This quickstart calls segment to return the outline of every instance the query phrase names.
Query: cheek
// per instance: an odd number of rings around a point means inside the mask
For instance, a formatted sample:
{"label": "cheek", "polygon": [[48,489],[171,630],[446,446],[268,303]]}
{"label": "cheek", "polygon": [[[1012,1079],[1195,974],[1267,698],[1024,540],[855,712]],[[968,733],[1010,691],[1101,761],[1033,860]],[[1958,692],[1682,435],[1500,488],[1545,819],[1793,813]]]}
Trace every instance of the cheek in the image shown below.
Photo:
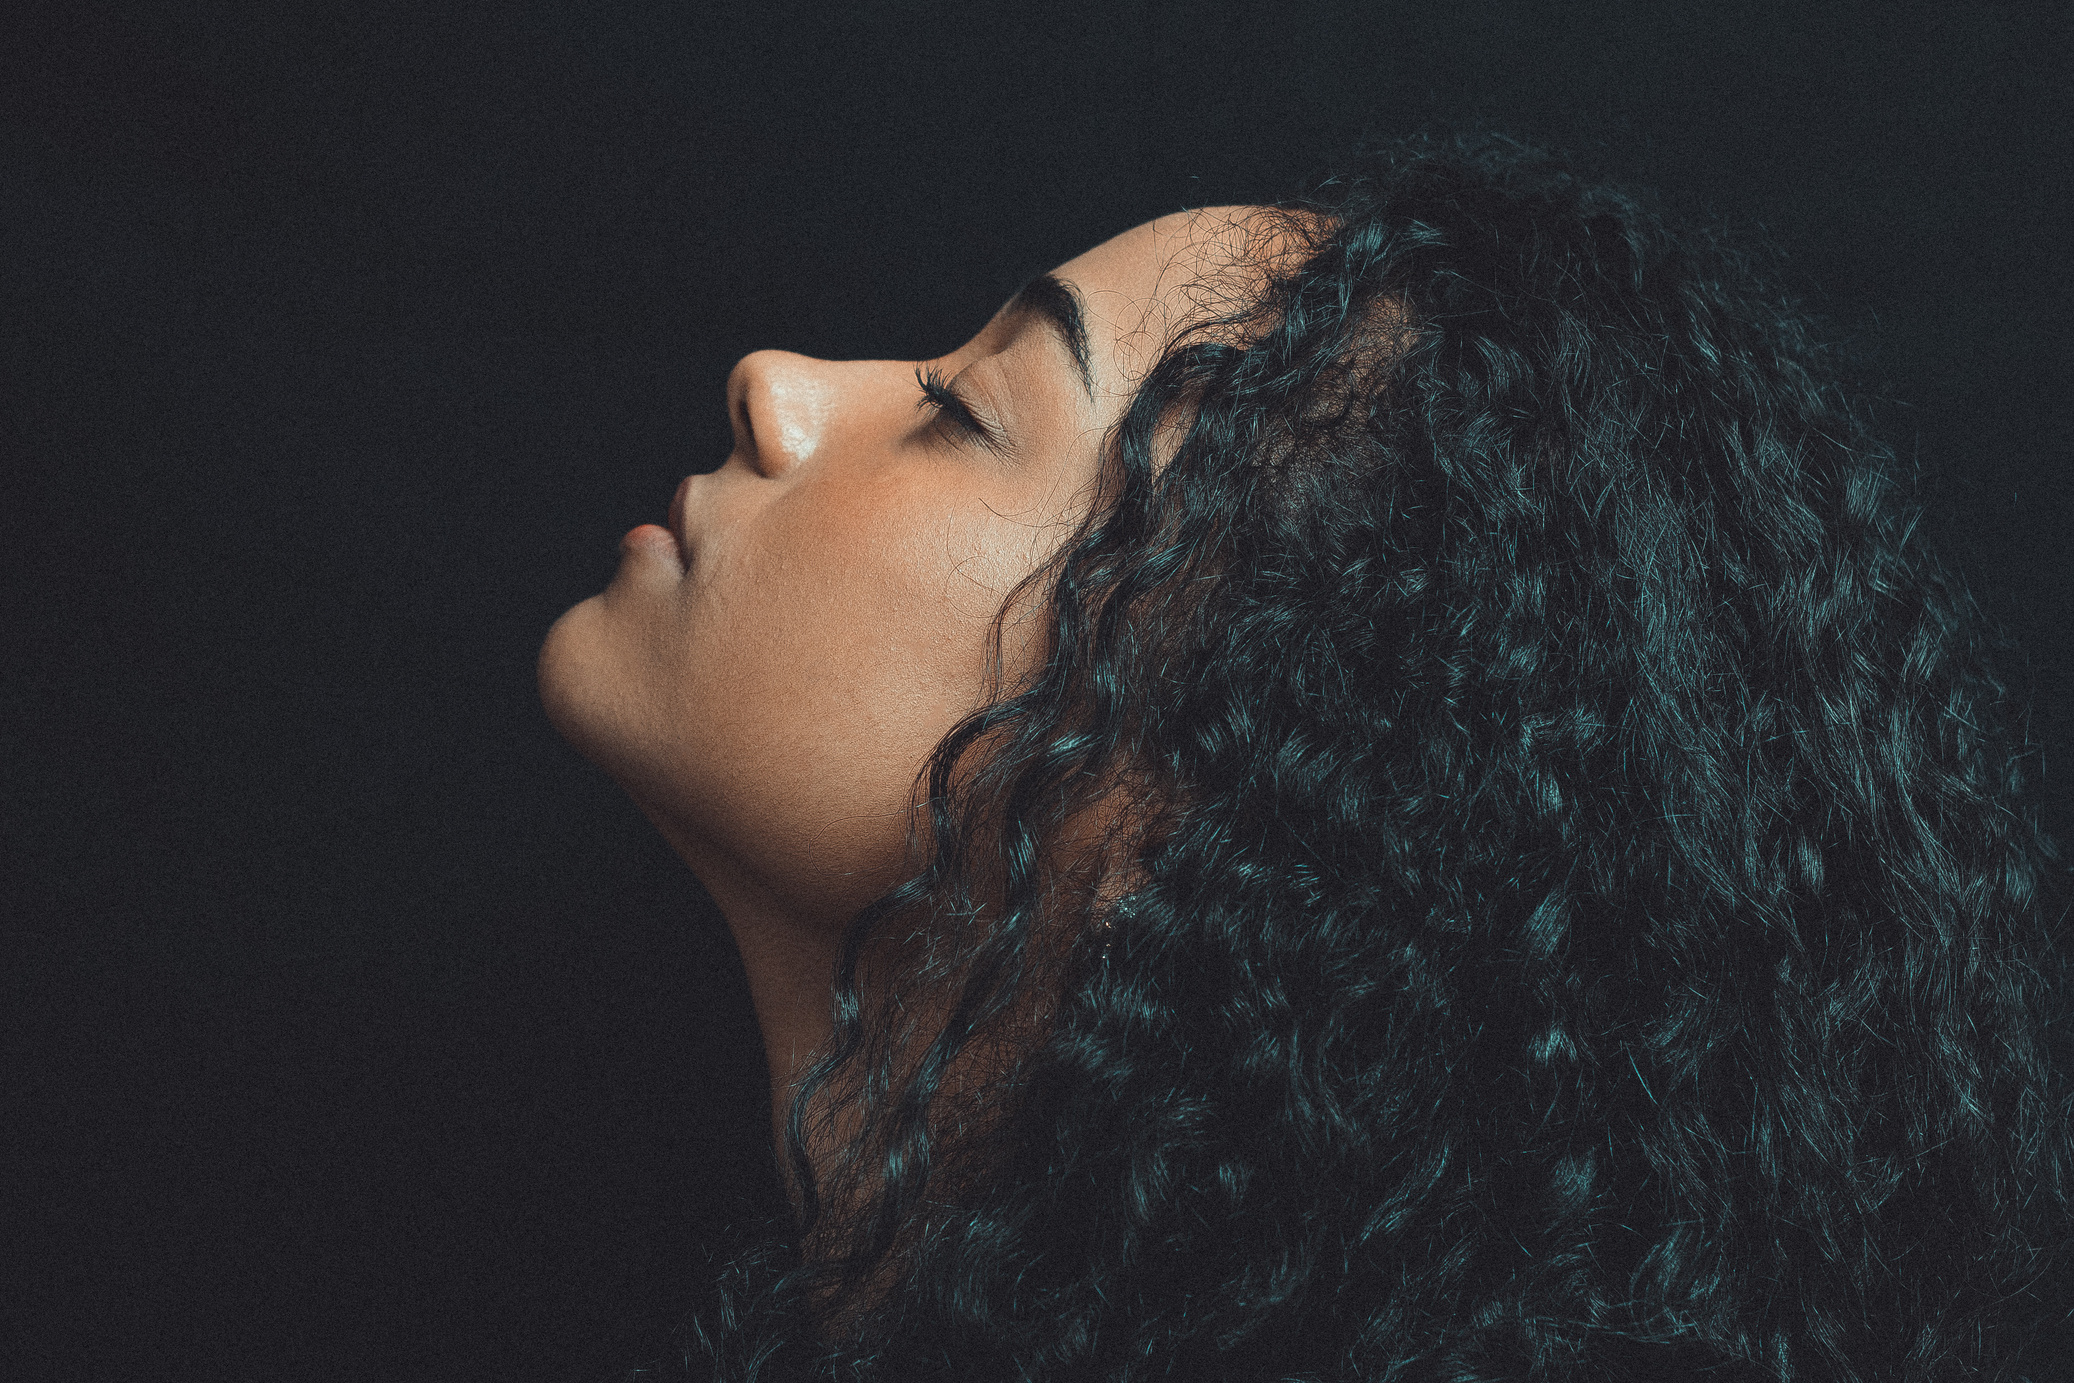
{"label": "cheek", "polygon": [[[645,582],[635,570],[558,621],[541,652],[541,693],[555,726],[626,788],[687,857],[755,878],[801,916],[839,917],[897,881],[906,867],[906,831],[929,753],[984,694],[988,629],[1007,591],[1041,558],[1047,528],[1010,513],[1010,504],[946,497],[940,475],[766,514],[731,530],[719,524],[684,582]],[[1011,685],[1034,664],[1043,622],[1024,608],[1003,627],[1004,674]]]}
{"label": "cheek", "polygon": [[1048,526],[1014,511],[1003,496],[948,489],[939,473],[922,472],[889,480],[876,490],[852,495],[844,506],[821,505],[750,550],[740,570],[726,573],[726,587],[756,602],[756,618],[740,622],[746,642],[766,642],[774,670],[808,695],[891,712],[935,704],[949,720],[975,704],[983,676],[988,628],[1008,591],[1039,561]]}
{"label": "cheek", "polygon": [[[994,603],[945,597],[961,583],[946,578],[939,543],[932,563],[927,542],[895,540],[887,523],[863,521],[843,533],[773,525],[735,545],[716,543],[694,570],[687,605],[675,629],[656,633],[660,677],[634,677],[659,689],[661,735],[648,743],[656,775],[652,796],[688,836],[707,841],[772,887],[801,913],[831,913],[856,906],[895,880],[904,855],[910,790],[931,749],[977,697],[985,623]],[[639,743],[640,707],[619,718]]]}
{"label": "cheek", "polygon": [[846,758],[882,774],[897,766],[903,779],[978,696],[986,626],[1000,598],[986,590],[985,574],[947,560],[945,544],[888,525],[801,536],[802,546],[731,573],[716,573],[711,646],[694,630],[685,651],[708,674],[700,699],[727,704],[766,729],[758,747],[774,755],[809,762],[822,775]]}

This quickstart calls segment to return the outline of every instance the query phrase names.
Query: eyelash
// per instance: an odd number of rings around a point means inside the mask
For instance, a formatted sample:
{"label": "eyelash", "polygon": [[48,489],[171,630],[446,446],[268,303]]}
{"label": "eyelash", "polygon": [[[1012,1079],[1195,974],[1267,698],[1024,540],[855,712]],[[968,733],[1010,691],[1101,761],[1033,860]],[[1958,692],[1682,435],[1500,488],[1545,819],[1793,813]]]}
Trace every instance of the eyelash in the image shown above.
{"label": "eyelash", "polygon": [[932,409],[939,416],[990,450],[1000,451],[1001,440],[995,430],[979,419],[934,366],[925,370],[918,366],[916,370],[916,380],[922,396],[919,406]]}

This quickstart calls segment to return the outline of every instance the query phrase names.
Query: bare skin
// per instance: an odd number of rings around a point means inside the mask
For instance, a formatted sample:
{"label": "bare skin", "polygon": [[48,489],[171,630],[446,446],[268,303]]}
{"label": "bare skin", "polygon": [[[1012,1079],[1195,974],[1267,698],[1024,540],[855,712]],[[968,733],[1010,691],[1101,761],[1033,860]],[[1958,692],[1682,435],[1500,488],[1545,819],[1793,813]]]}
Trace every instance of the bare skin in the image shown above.
{"label": "bare skin", "polygon": [[[1120,417],[1138,380],[1197,306],[1200,289],[1246,256],[1247,208],[1215,207],[1146,222],[1065,263],[1054,274],[1073,290],[1083,319],[1086,378],[1055,316],[1012,303],[960,349],[934,362],[821,360],[778,351],[757,351],[736,364],[726,388],[735,446],[719,471],[687,478],[670,508],[671,529],[646,524],[627,535],[612,584],[565,613],[550,630],[538,660],[542,701],[556,728],[626,789],[719,905],[740,951],[769,1064],[775,1137],[780,1135],[796,1076],[831,1031],[831,982],[843,925],[858,909],[922,865],[906,848],[919,771],[939,739],[984,699],[987,630],[1013,585],[1054,552],[1091,500],[1103,435]],[[992,448],[920,403],[916,364],[932,365],[1000,439]],[[1002,629],[1003,679],[1011,687],[1035,669],[1037,632],[1013,613]]]}

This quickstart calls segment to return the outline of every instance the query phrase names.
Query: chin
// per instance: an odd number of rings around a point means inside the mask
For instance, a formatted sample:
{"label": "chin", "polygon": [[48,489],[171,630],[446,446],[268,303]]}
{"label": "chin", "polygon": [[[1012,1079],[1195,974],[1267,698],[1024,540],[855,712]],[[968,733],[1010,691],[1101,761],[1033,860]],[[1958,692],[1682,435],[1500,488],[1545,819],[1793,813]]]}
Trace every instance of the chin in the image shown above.
{"label": "chin", "polygon": [[607,678],[599,623],[601,597],[594,596],[570,608],[553,623],[544,640],[536,664],[536,678],[543,709],[554,728],[586,757],[600,763],[599,751],[606,747],[609,697],[605,693]]}
{"label": "chin", "polygon": [[549,722],[579,753],[613,779],[661,826],[650,804],[667,799],[671,791],[652,728],[644,715],[644,702],[620,652],[625,645],[624,630],[616,630],[607,617],[603,595],[584,600],[563,614],[549,630],[537,658],[536,675],[541,702]]}

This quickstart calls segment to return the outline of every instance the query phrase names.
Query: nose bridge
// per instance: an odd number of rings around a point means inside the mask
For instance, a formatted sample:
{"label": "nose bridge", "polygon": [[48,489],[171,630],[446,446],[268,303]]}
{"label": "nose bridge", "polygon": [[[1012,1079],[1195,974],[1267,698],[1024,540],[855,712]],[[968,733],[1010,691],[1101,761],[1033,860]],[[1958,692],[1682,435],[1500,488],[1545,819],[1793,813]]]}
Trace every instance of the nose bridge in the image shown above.
{"label": "nose bridge", "polygon": [[822,447],[838,412],[839,392],[832,364],[784,350],[758,350],[739,360],[729,378],[729,406],[737,440],[760,470],[774,473],[812,459]]}

